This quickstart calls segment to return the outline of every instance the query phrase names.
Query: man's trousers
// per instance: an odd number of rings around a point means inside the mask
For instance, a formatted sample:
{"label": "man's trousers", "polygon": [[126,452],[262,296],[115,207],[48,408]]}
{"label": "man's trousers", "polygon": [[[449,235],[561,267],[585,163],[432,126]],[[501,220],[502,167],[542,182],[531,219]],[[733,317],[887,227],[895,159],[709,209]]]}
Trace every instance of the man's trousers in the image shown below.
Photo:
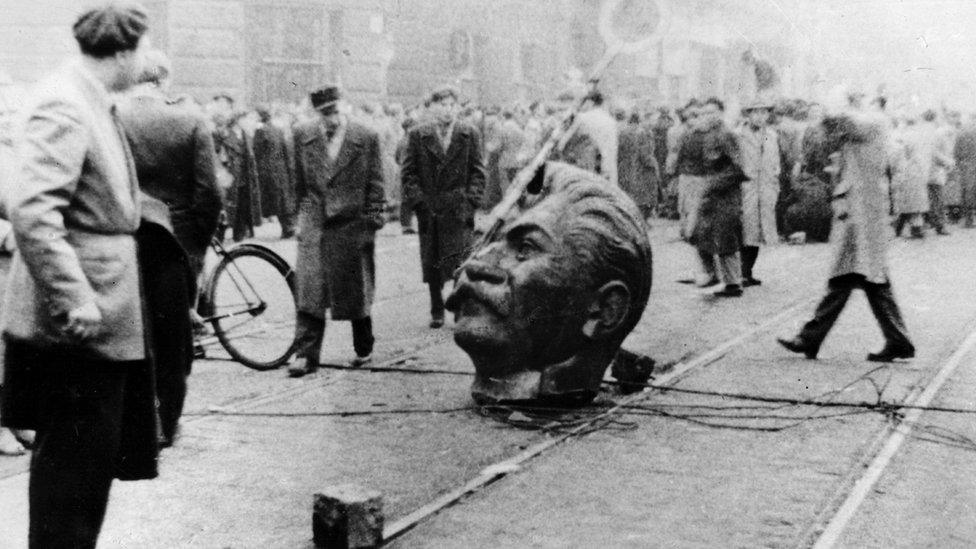
{"label": "man's trousers", "polygon": [[[326,320],[324,316],[320,316],[305,312],[298,311],[296,321],[296,356],[300,358],[306,358],[310,363],[318,365],[326,326]],[[352,320],[353,342],[354,349],[358,357],[365,357],[371,355],[375,341],[372,331],[371,317],[367,316],[361,319]]]}
{"label": "man's trousers", "polygon": [[818,350],[846,304],[853,290],[859,288],[865,292],[870,307],[884,335],[886,347],[900,350],[913,348],[898,306],[892,293],[890,283],[869,283],[862,274],[848,274],[829,279],[827,293],[818,306],[812,319],[805,324],[799,335],[803,343],[813,350]]}

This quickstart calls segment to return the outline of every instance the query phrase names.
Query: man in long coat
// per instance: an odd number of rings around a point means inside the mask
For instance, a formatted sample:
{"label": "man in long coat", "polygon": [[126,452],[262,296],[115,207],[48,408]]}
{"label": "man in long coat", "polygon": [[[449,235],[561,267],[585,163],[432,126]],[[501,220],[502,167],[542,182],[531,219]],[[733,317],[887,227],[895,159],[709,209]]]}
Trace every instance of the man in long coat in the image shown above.
{"label": "man in long coat", "polygon": [[813,318],[807,322],[796,337],[777,340],[789,350],[815,359],[826,336],[843,309],[852,291],[858,287],[863,290],[884,336],[885,344],[881,351],[867,354],[868,361],[888,362],[901,358],[914,358],[915,349],[909,338],[898,306],[892,292],[886,257],[887,244],[890,237],[887,219],[889,208],[886,185],[887,155],[887,120],[881,115],[851,112],[826,118],[824,123],[829,139],[841,143],[840,182],[834,190],[835,225],[831,235],[835,242],[835,254],[826,294],[818,306]]}
{"label": "man in long coat", "polygon": [[444,284],[453,278],[453,274],[469,254],[473,238],[474,214],[480,203],[485,184],[486,175],[482,155],[481,137],[476,128],[457,119],[458,93],[454,88],[446,87],[434,91],[430,97],[430,111],[434,120],[411,129],[408,135],[408,145],[402,168],[402,178],[405,197],[415,204],[418,218],[423,279],[429,286],[431,305],[431,328],[438,328],[444,325],[444,304],[442,292]]}
{"label": "man in long coat", "polygon": [[135,234],[141,222],[135,166],[110,94],[130,88],[142,67],[141,39],[147,28],[147,15],[139,8],[123,5],[110,5],[84,12],[72,27],[82,55],[34,88],[25,116],[17,154],[20,161],[9,197],[8,211],[17,243],[2,310],[5,373],[2,420],[7,427],[37,429],[29,483],[29,547],[95,547],[106,509],[113,478],[127,480],[155,478],[158,448],[153,371],[148,354]]}
{"label": "man in long coat", "polygon": [[772,105],[755,103],[742,110],[747,118],[746,123],[737,133],[742,169],[748,180],[743,182],[741,188],[742,210],[742,246],[741,250],[743,286],[754,286],[762,283],[753,276],[753,269],[757,260],[760,246],[777,244],[779,240],[776,218],[777,206],[781,188],[780,174],[781,170],[781,159],[777,131],[768,126]]}
{"label": "man in long coat", "polygon": [[312,372],[317,368],[324,336],[326,311],[330,309],[332,320],[352,320],[353,344],[356,356],[351,365],[360,366],[370,362],[374,341],[370,314],[375,290],[375,232],[384,225],[384,190],[380,143],[376,132],[349,119],[340,109],[340,92],[338,87],[331,85],[311,93],[311,103],[318,113],[318,118],[298,125],[295,130],[297,190],[300,202],[297,268],[298,306],[296,327],[297,359],[289,368],[289,375],[299,377]]}

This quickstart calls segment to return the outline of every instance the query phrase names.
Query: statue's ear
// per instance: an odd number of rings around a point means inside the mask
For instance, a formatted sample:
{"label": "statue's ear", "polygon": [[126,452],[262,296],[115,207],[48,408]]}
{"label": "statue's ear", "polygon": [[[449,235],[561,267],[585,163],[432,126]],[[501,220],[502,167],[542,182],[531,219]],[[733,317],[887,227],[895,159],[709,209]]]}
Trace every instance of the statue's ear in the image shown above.
{"label": "statue's ear", "polygon": [[584,336],[591,339],[601,339],[616,334],[625,321],[629,312],[631,294],[629,288],[623,283],[619,281],[610,281],[599,289],[593,301],[587,309],[587,317],[582,329]]}

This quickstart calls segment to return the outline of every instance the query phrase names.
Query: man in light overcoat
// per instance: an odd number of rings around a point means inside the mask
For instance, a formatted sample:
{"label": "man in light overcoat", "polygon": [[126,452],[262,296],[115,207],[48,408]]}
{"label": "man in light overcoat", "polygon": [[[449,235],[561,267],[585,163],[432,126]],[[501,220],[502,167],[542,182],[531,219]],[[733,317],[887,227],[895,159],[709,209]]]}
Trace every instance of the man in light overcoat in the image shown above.
{"label": "man in light overcoat", "polygon": [[384,183],[379,138],[375,131],[350,120],[340,109],[340,89],[331,85],[311,93],[311,102],[319,117],[296,126],[295,133],[297,191],[300,200],[297,268],[298,306],[296,330],[297,360],[289,367],[289,374],[296,378],[312,372],[318,367],[324,333],[326,311],[330,309],[332,320],[352,320],[353,344],[357,357],[351,361],[354,367],[370,363],[374,343],[371,310],[375,289],[375,233],[384,223]]}
{"label": "man in light overcoat", "polygon": [[752,275],[758,257],[760,246],[773,245],[779,242],[776,215],[781,185],[780,181],[781,159],[777,131],[768,126],[773,105],[756,102],[742,109],[747,121],[737,132],[742,171],[748,179],[741,184],[742,212],[742,246],[741,251],[743,286],[754,286],[762,283]]}
{"label": "man in light overcoat", "polygon": [[882,115],[853,111],[826,118],[823,123],[829,140],[840,143],[840,180],[833,192],[835,223],[830,236],[834,241],[834,259],[826,294],[818,306],[813,317],[795,338],[778,340],[787,350],[804,354],[809,358],[816,358],[823,341],[839,316],[853,290],[859,288],[863,290],[885,339],[885,345],[880,351],[866,355],[868,361],[889,362],[897,359],[914,357],[915,349],[909,338],[901,313],[892,292],[886,257],[887,245],[891,237],[888,221],[889,204],[886,182],[886,171],[888,166],[886,120]]}
{"label": "man in light overcoat", "polygon": [[82,55],[41,83],[31,95],[16,151],[20,161],[10,192],[8,210],[17,243],[3,308],[5,374],[2,421],[10,427],[37,429],[29,483],[29,547],[95,547],[114,478],[129,480],[155,478],[158,447],[154,379],[148,351],[135,234],[141,223],[136,169],[110,94],[131,87],[142,67],[141,42],[149,21],[142,9],[120,3],[85,11],[72,27]]}

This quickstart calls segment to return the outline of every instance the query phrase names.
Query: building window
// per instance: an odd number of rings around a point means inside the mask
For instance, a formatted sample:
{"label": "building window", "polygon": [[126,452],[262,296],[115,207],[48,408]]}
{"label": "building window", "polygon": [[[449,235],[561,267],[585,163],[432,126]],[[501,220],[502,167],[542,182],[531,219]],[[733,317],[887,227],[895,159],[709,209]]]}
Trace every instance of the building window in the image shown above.
{"label": "building window", "polygon": [[252,103],[281,101],[290,102],[300,101],[313,89],[321,85],[326,77],[323,41],[325,26],[325,14],[321,7],[294,5],[281,5],[268,2],[249,6],[247,13],[247,31],[246,35],[250,99]]}

